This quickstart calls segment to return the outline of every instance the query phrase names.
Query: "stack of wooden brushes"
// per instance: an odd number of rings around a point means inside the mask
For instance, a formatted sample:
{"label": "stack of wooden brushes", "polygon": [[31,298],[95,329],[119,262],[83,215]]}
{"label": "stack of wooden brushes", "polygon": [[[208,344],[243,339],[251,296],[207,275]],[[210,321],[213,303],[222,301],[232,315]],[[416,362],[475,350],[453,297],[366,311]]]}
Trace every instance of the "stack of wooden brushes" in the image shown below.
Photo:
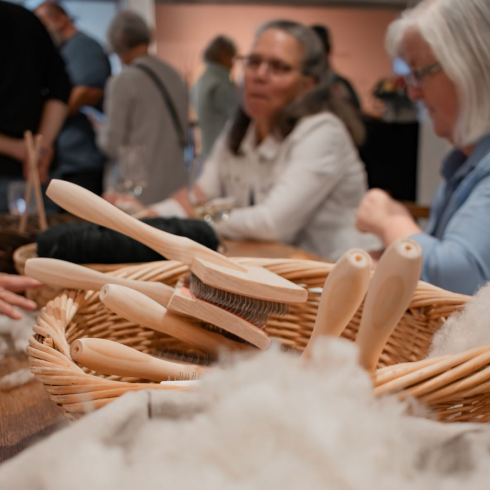
{"label": "stack of wooden brushes", "polygon": [[[169,259],[182,261],[192,272],[174,288],[163,284],[117,278],[76,265],[52,259],[30,259],[25,266],[27,274],[52,286],[100,291],[100,300],[113,312],[128,320],[179,339],[207,355],[212,362],[223,348],[238,351],[266,349],[271,341],[262,329],[271,315],[287,315],[288,304],[306,302],[308,294],[305,289],[263,268],[242,265],[183,237],[175,236],[153,228],[129,216],[88,191],[70,183],[54,180],[48,190],[48,196],[69,212],[87,220],[120,232],[140,241]],[[359,345],[361,365],[371,372],[380,393],[399,377],[392,369],[375,371],[383,347],[409,305],[420,276],[422,254],[419,245],[410,239],[401,239],[388,248],[382,257],[371,280],[371,258],[363,250],[350,250],[338,261],[325,282],[314,330],[303,355],[304,360],[310,359],[315,342],[322,336],[339,337],[365,299],[362,318],[356,341]],[[192,385],[208,370],[209,366],[154,357],[118,343],[103,339],[85,338],[74,341],[71,347],[71,357],[81,365],[103,374],[136,377],[166,383],[179,381]],[[413,376],[415,363],[398,367],[398,373]]]}

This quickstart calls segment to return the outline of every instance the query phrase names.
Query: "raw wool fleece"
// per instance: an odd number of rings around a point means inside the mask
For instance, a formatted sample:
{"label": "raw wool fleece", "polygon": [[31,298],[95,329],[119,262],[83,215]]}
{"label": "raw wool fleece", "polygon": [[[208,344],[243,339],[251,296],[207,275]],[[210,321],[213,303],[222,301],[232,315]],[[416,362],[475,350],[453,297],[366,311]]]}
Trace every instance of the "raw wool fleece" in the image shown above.
{"label": "raw wool fleece", "polygon": [[[22,310],[17,310],[22,313],[23,317],[21,320],[14,320],[4,315],[0,315],[0,362],[9,352],[9,344],[6,339],[8,338],[12,343],[13,347],[16,352],[22,352],[26,353],[26,349],[28,345],[30,336],[33,335],[33,327],[36,322],[37,313],[33,313]],[[28,369],[23,369],[0,378],[0,391],[7,391],[19,386],[29,383],[35,379]]]}
{"label": "raw wool fleece", "polygon": [[468,424],[446,425],[405,415],[405,406],[392,397],[375,399],[369,377],[357,364],[358,351],[355,345],[345,340],[325,340],[318,343],[311,364],[273,348],[252,358],[229,363],[225,369],[216,369],[204,379],[197,393],[177,393],[153,391],[131,393],[27,450],[0,467],[1,490],[67,490],[197,489],[215,489],[348,490],[462,489],[487,490],[490,477],[489,453],[490,429]]}
{"label": "raw wool fleece", "polygon": [[490,344],[490,284],[487,284],[478,291],[474,297],[466,306],[462,312],[452,315],[434,336],[431,347],[429,357],[436,357],[444,355],[459,353],[480,346]]}

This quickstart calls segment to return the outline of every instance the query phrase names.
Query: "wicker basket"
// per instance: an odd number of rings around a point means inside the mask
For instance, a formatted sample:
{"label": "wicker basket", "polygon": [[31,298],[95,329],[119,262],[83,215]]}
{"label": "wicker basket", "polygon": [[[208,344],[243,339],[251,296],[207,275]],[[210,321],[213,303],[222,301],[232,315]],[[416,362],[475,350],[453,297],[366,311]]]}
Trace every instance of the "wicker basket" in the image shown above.
{"label": "wicker basket", "polygon": [[[77,339],[85,337],[105,338],[125,344],[148,354],[155,349],[163,350],[167,348],[190,349],[175,339],[126,321],[109,311],[100,301],[96,292],[66,290],[43,309],[34,330],[37,335],[31,338],[28,349],[32,372],[45,386],[53,401],[60,406],[68,418],[77,419],[85,413],[105,405],[128,391],[147,389],[150,385],[156,389],[167,389],[158,384],[140,380],[101,375],[79,367],[70,357],[70,344]],[[450,314],[464,307],[469,297],[450,293],[425,283],[420,282],[409,308],[389,340],[380,359],[379,367],[423,359],[427,354],[433,335]],[[310,291],[308,303],[292,306],[289,315],[283,318],[270,318],[266,328],[268,334],[289,348],[302,351],[306,345],[313,329],[320,295]],[[243,263],[262,266],[298,284],[305,284],[310,288],[322,286],[333,265],[320,262],[285,259],[239,259]],[[160,281],[173,286],[181,276],[188,272],[188,267],[174,260],[124,268],[112,273],[118,276],[150,281]],[[355,339],[362,311],[362,306],[342,335],[347,338]],[[438,417],[443,420],[444,414],[436,410]],[[490,403],[484,408],[490,413]]]}
{"label": "wicker basket", "polygon": [[[50,301],[60,294],[61,294],[63,290],[59,288],[54,288],[48,285],[44,285],[37,289],[31,289],[26,291],[25,294],[28,299],[35,301],[39,308],[43,308]],[[18,274],[23,275],[25,271],[25,264],[28,259],[37,257],[37,243],[30,243],[16,249],[13,255],[13,259],[16,270]],[[121,264],[89,264],[85,266],[101,272],[110,272],[121,269],[124,266]]]}

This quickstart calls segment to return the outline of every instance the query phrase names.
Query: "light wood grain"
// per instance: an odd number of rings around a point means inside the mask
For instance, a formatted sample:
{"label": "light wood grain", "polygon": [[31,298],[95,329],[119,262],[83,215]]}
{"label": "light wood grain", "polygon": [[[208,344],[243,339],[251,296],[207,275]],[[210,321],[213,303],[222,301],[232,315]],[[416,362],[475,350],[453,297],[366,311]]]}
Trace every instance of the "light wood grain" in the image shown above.
{"label": "light wood grain", "polygon": [[113,312],[130,321],[171,336],[189,344],[204,352],[218,355],[222,349],[237,350],[242,350],[245,346],[221,335],[201,328],[194,319],[177,315],[144,295],[138,292],[120,285],[106,285],[100,293],[100,300]]}
{"label": "light wood grain", "polygon": [[104,339],[87,338],[77,340],[73,343],[70,350],[71,356],[77,363],[97,372],[109,375],[136,377],[160,382],[175,379],[197,379],[208,370],[208,368],[196,365],[171,362],[155,358],[119,343]]}
{"label": "light wood grain", "polygon": [[270,344],[270,340],[266,333],[259,329],[240,317],[208,302],[202,301],[190,295],[188,289],[179,284],[176,288],[175,293],[170,300],[168,307],[170,311],[186,315],[190,315],[203,321],[217,326],[225,330],[254,345],[260,349],[266,349]]}
{"label": "light wood grain", "polygon": [[33,258],[26,261],[25,274],[53,287],[72,289],[93,290],[98,291],[103,288],[106,284],[112,284],[124,286],[140,292],[157,302],[163,306],[167,306],[169,300],[174,291],[173,288],[165,284],[158,282],[139,281],[115,277],[89,268],[61,260],[44,258]]}
{"label": "light wood grain", "polygon": [[353,249],[344,254],[327,277],[323,289],[313,332],[302,355],[305,358],[310,358],[312,349],[319,337],[326,336],[339,337],[354,316],[361,304],[366,294],[370,280],[371,260],[368,254],[362,250]]}
{"label": "light wood grain", "polygon": [[201,257],[215,264],[220,264],[233,270],[244,271],[243,267],[227,258],[188,238],[174,235],[152,227],[130,216],[117,208],[102,198],[83,188],[72,183],[55,179],[51,181],[46,194],[57,204],[71,213],[89,221],[119,232],[128,236],[146,245],[168,259],[177,260],[190,266],[194,257]]}
{"label": "light wood grain", "polygon": [[358,335],[356,341],[360,348],[360,363],[368,370],[374,370],[377,364],[382,351],[388,339],[408,307],[418,283],[421,271],[422,261],[422,251],[418,243],[409,239],[399,239],[390,246],[383,255],[377,266],[374,276],[370,283],[365,302]]}

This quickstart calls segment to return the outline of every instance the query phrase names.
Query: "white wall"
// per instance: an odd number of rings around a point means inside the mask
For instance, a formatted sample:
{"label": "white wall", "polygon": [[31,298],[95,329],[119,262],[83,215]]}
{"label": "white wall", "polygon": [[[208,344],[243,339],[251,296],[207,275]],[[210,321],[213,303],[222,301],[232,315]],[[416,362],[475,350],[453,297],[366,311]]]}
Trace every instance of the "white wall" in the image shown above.
{"label": "white wall", "polygon": [[417,203],[423,206],[429,206],[431,203],[436,190],[442,179],[440,172],[443,159],[450,152],[451,148],[450,143],[436,136],[434,132],[432,123],[428,114],[424,109],[420,119],[419,149],[418,166]]}

